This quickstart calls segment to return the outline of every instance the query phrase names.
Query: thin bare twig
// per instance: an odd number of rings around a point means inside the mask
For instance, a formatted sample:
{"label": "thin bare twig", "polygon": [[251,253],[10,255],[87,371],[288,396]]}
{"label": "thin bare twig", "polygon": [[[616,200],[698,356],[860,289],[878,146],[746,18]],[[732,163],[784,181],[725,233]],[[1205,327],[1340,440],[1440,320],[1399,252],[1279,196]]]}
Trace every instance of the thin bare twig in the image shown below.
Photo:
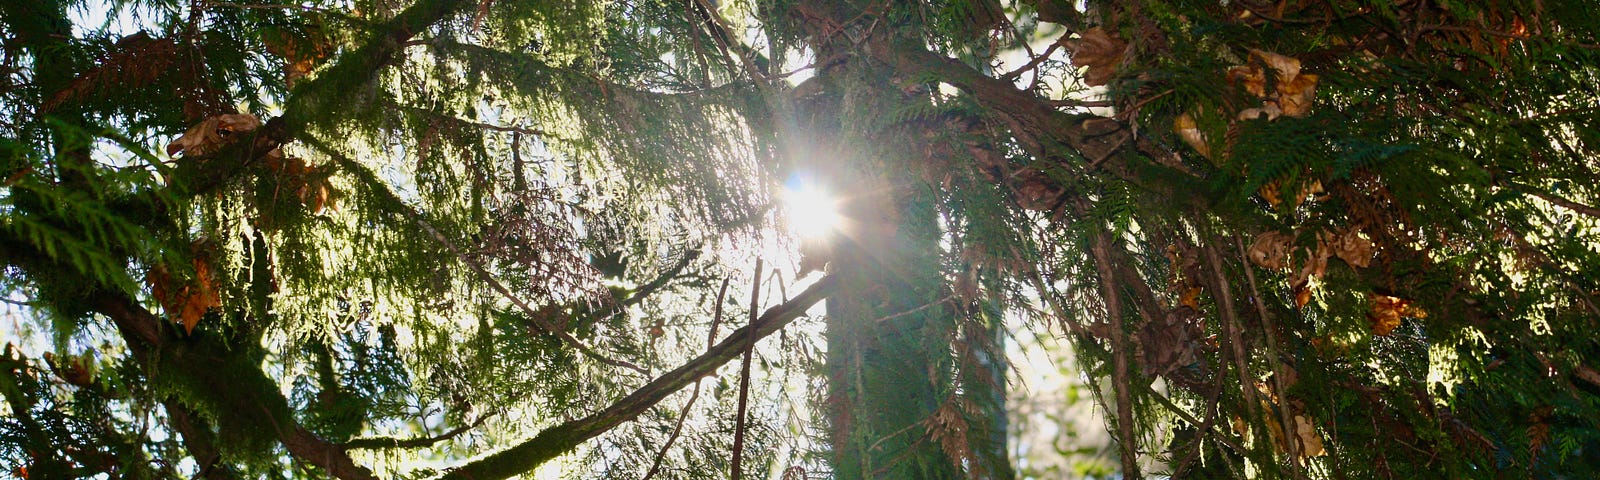
{"label": "thin bare twig", "polygon": [[1214,435],[1213,430],[1219,408],[1220,394],[1225,383],[1227,364],[1223,362],[1214,379],[1212,390],[1207,396],[1205,418],[1201,424],[1197,425],[1196,438],[1192,448],[1186,453],[1184,458],[1175,464],[1176,466],[1173,470],[1172,478],[1184,478],[1183,474],[1194,461],[1199,458],[1201,435]]}
{"label": "thin bare twig", "polygon": [[320,13],[331,13],[332,10],[312,6],[304,5],[286,4],[282,5],[274,4],[245,4],[209,1],[203,1],[200,6],[207,7],[220,7],[244,9],[271,10],[297,10]]}
{"label": "thin bare twig", "polygon": [[951,294],[937,300],[909,310],[896,313],[875,319],[872,323],[879,323],[909,315],[911,315],[948,302],[954,298],[954,294]]}
{"label": "thin bare twig", "polygon": [[[1279,355],[1276,340],[1276,329],[1272,318],[1266,309],[1263,298],[1248,258],[1248,254],[1241,237],[1234,235],[1240,259],[1243,263],[1247,281],[1251,289],[1253,303],[1263,326],[1268,360],[1273,369],[1273,381],[1276,391],[1280,423],[1285,432],[1295,432],[1294,419],[1289,409],[1290,404],[1286,397],[1288,392],[1288,385],[1284,383],[1286,374]],[[1299,440],[1293,433],[1286,433],[1284,439],[1292,468],[1297,470],[1301,468]]]}
{"label": "thin bare twig", "polygon": [[524,312],[534,324],[542,330],[555,335],[586,356],[605,364],[629,369],[647,376],[649,371],[625,360],[613,359],[601,354],[561,328],[551,323],[533,307],[517,296],[488,272],[484,267],[465,255],[463,251],[418,214],[412,217],[413,222],[426,231],[473,271],[494,290]]}
{"label": "thin bare twig", "polygon": [[1027,63],[1022,66],[1003,75],[999,78],[1010,81],[1013,81],[1024,73],[1035,68],[1044,61],[1048,59],[1053,53],[1064,45],[1071,33],[1071,31],[1057,38],[1044,52],[1033,58]]}
{"label": "thin bare twig", "polygon": [[[744,444],[747,410],[747,404],[751,365],[756,338],[752,336],[745,348],[741,365],[739,384],[739,395],[738,399],[731,465],[731,478],[735,480],[742,478],[742,453]],[[749,312],[749,321],[754,324],[759,306],[759,298],[763,265],[763,260],[758,257],[754,273]]]}
{"label": "thin bare twig", "polygon": [[1235,368],[1240,380],[1240,387],[1245,398],[1247,412],[1253,417],[1258,404],[1251,373],[1246,362],[1246,346],[1242,336],[1242,329],[1231,292],[1221,269],[1220,258],[1213,246],[1208,245],[1204,250],[1213,276],[1211,284],[1221,306],[1224,319],[1224,324]]}
{"label": "thin bare twig", "polygon": [[[690,397],[681,410],[670,435],[655,457],[650,468],[641,480],[650,480],[658,472],[664,458],[680,434],[688,414],[696,402],[700,394],[701,382],[696,380]],[[716,334],[722,318],[725,296],[730,283],[730,279],[724,278],[718,293],[707,343],[709,348],[715,345]]]}
{"label": "thin bare twig", "polygon": [[438,435],[408,439],[385,437],[361,438],[352,439],[341,444],[342,449],[378,449],[401,448],[418,448],[427,447],[444,440],[448,440],[479,426],[494,415],[485,415],[470,424],[461,426]]}
{"label": "thin bare twig", "polygon": [[1547,192],[1542,189],[1528,185],[1513,182],[1510,184],[1518,189],[1551,203],[1590,217],[1600,219],[1600,208],[1589,205]]}

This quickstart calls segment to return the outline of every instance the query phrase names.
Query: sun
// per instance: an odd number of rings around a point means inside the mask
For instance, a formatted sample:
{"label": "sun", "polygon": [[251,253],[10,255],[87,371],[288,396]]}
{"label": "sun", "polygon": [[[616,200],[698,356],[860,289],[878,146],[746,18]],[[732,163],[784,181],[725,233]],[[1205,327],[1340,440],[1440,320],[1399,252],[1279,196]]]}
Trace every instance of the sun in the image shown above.
{"label": "sun", "polygon": [[822,186],[811,180],[802,178],[795,178],[787,182],[783,195],[783,202],[790,232],[803,240],[821,239],[833,235],[841,225],[841,217],[838,211],[838,200]]}

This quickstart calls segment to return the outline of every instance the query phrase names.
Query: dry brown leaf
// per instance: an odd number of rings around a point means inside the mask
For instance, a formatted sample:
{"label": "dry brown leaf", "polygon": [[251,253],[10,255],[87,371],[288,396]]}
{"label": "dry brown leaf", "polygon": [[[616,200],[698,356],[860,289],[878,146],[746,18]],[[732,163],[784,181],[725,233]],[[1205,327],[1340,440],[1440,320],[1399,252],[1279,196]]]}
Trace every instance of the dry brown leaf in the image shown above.
{"label": "dry brown leaf", "polygon": [[1281,83],[1286,83],[1300,75],[1301,64],[1299,60],[1295,58],[1283,55],[1257,49],[1249,49],[1251,57],[1260,60],[1260,62],[1275,71],[1277,80]]}
{"label": "dry brown leaf", "polygon": [[284,70],[286,86],[292,90],[298,81],[306,76],[334,52],[335,47],[331,40],[316,30],[311,30],[306,37],[298,37],[279,31],[277,35],[264,35],[263,41],[268,52],[285,60]]}
{"label": "dry brown leaf", "polygon": [[1238,120],[1246,121],[1258,119],[1264,117],[1269,121],[1274,120],[1284,113],[1276,104],[1269,102],[1258,108],[1249,108],[1241,111],[1237,116]]}
{"label": "dry brown leaf", "polygon": [[301,203],[310,209],[312,214],[320,214],[326,209],[337,210],[336,191],[331,185],[327,178],[323,176],[308,176],[297,191]]}
{"label": "dry brown leaf", "polygon": [[1197,287],[1191,287],[1182,294],[1179,301],[1180,305],[1188,307],[1198,311],[1200,307],[1198,302],[1199,296],[1202,290]]}
{"label": "dry brown leaf", "polygon": [[1376,249],[1374,243],[1362,236],[1359,229],[1352,228],[1335,237],[1326,239],[1331,241],[1333,250],[1336,256],[1352,266],[1362,268],[1368,268]]}
{"label": "dry brown leaf", "polygon": [[1229,82],[1238,84],[1248,92],[1258,97],[1266,97],[1266,77],[1261,68],[1253,65],[1230,67],[1225,74]]}
{"label": "dry brown leaf", "polygon": [[261,126],[261,121],[252,114],[226,114],[211,117],[193,126],[167,146],[166,150],[169,156],[175,156],[181,153],[186,156],[198,156],[212,153],[237,139],[237,134],[248,132]]}
{"label": "dry brown leaf", "polygon": [[1280,95],[1277,105],[1283,114],[1293,117],[1302,118],[1309,114],[1315,95],[1315,91],[1319,77],[1314,74],[1302,74],[1290,81],[1279,85]]}
{"label": "dry brown leaf", "polygon": [[1307,286],[1303,286],[1295,291],[1295,303],[1297,308],[1302,308],[1307,304],[1308,304],[1311,298],[1311,289]]}
{"label": "dry brown leaf", "polygon": [[265,164],[268,169],[278,175],[280,184],[293,190],[298,200],[314,214],[319,214],[326,210],[338,211],[337,200],[343,195],[330,183],[331,169],[327,166],[309,166],[304,160],[297,157],[283,156],[280,150],[275,149],[266,156]]}
{"label": "dry brown leaf", "polygon": [[[1248,120],[1266,116],[1269,121],[1275,119],[1280,115],[1303,117],[1310,113],[1319,77],[1314,74],[1302,74],[1300,61],[1292,57],[1256,49],[1250,49],[1250,62],[1246,65],[1231,67],[1226,73],[1226,78],[1254,96],[1264,99],[1261,107],[1245,109],[1237,115],[1240,120]],[[1269,91],[1268,70],[1273,71]]]}
{"label": "dry brown leaf", "polygon": [[1275,231],[1270,231],[1259,235],[1254,242],[1247,253],[1251,262],[1264,268],[1273,269],[1281,269],[1287,266],[1288,254],[1292,240],[1291,236]]}
{"label": "dry brown leaf", "polygon": [[1258,195],[1272,206],[1275,207],[1282,203],[1279,181],[1274,180],[1266,183],[1258,190]]}
{"label": "dry brown leaf", "polygon": [[1320,436],[1316,433],[1313,421],[1306,415],[1295,415],[1292,419],[1295,425],[1296,439],[1299,443],[1298,448],[1299,455],[1302,459],[1323,456],[1326,452]]}
{"label": "dry brown leaf", "polygon": [[160,304],[170,319],[183,325],[186,332],[191,333],[210,308],[221,307],[220,296],[215,279],[200,243],[191,248],[197,250],[193,263],[195,277],[192,282],[183,282],[173,277],[165,267],[158,265],[151,268],[146,275],[146,283],[150,285],[152,297]]}
{"label": "dry brown leaf", "polygon": [[1087,86],[1105,86],[1115,74],[1128,44],[1107,33],[1103,27],[1095,27],[1080,33],[1080,38],[1066,41],[1070,53],[1069,57],[1073,65],[1086,68],[1083,80]]}
{"label": "dry brown leaf", "polygon": [[[1316,433],[1314,422],[1310,417],[1302,414],[1296,414],[1289,419],[1291,423],[1290,427],[1293,433],[1292,439],[1295,443],[1296,451],[1302,460],[1327,454],[1319,434]],[[1288,452],[1290,438],[1285,436],[1277,415],[1269,414],[1264,419],[1274,445],[1279,452]],[[1273,407],[1264,400],[1262,404],[1265,409],[1270,411]]]}
{"label": "dry brown leaf", "polygon": [[1198,361],[1199,337],[1203,334],[1196,325],[1190,322],[1188,317],[1173,312],[1162,318],[1144,324],[1137,333],[1136,351],[1143,373],[1148,376],[1165,375],[1186,366],[1194,364]]}
{"label": "dry brown leaf", "polygon": [[1419,318],[1426,318],[1427,314],[1420,308],[1412,305],[1413,301],[1369,292],[1369,298],[1372,304],[1368,316],[1372,323],[1373,334],[1379,336],[1389,336],[1401,323],[1402,317]]}
{"label": "dry brown leaf", "polygon": [[1333,255],[1330,247],[1319,242],[1315,249],[1309,252],[1309,256],[1302,267],[1291,280],[1291,285],[1297,288],[1308,284],[1311,278],[1325,275],[1328,261]]}
{"label": "dry brown leaf", "polygon": [[81,387],[93,387],[93,366],[92,361],[88,356],[68,355],[57,356],[50,352],[45,352],[42,356],[49,368],[60,378],[69,384]]}

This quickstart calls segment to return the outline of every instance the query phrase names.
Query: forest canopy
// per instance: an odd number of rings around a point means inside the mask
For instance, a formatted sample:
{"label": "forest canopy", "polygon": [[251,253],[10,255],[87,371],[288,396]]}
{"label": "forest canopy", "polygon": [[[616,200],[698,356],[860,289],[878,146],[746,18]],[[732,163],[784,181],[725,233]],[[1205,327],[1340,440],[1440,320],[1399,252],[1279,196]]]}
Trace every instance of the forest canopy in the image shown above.
{"label": "forest canopy", "polygon": [[[13,478],[379,479],[626,478],[1593,478],[1600,473],[1600,93],[1600,6],[1589,0],[1146,0],[624,0],[595,2],[462,0],[28,0],[0,2],[0,396],[0,469]],[[1081,434],[1071,412],[1088,412],[1104,438]],[[1071,385],[1060,396],[1040,389],[1040,371]]]}

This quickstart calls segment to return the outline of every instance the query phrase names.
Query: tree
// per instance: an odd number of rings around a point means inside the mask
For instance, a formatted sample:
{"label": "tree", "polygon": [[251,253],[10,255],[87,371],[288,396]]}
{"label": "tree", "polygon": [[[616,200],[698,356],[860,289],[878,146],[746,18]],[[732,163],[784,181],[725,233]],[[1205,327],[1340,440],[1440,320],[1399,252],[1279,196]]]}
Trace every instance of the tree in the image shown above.
{"label": "tree", "polygon": [[[106,23],[77,15],[103,6],[46,0],[0,5],[5,30],[0,221],[6,297],[50,338],[9,343],[0,358],[1,454],[14,475],[30,478],[121,477],[510,478],[580,451],[578,475],[887,478],[1014,478],[1007,424],[1005,338],[1017,328],[1070,338],[1118,444],[1122,476],[1303,478],[1593,476],[1600,459],[1600,345],[1590,334],[1600,316],[1597,166],[1600,24],[1585,2],[1367,2],[747,1],[511,2],[115,3]],[[801,177],[837,193],[844,221],[832,235],[798,241],[804,267],[823,270],[803,279],[762,249],[783,238],[782,185]],[[821,336],[786,327],[826,297]],[[780,405],[792,410],[798,430],[780,434]],[[818,385],[825,394],[796,401],[793,385]],[[702,379],[719,371],[703,406]]]}

